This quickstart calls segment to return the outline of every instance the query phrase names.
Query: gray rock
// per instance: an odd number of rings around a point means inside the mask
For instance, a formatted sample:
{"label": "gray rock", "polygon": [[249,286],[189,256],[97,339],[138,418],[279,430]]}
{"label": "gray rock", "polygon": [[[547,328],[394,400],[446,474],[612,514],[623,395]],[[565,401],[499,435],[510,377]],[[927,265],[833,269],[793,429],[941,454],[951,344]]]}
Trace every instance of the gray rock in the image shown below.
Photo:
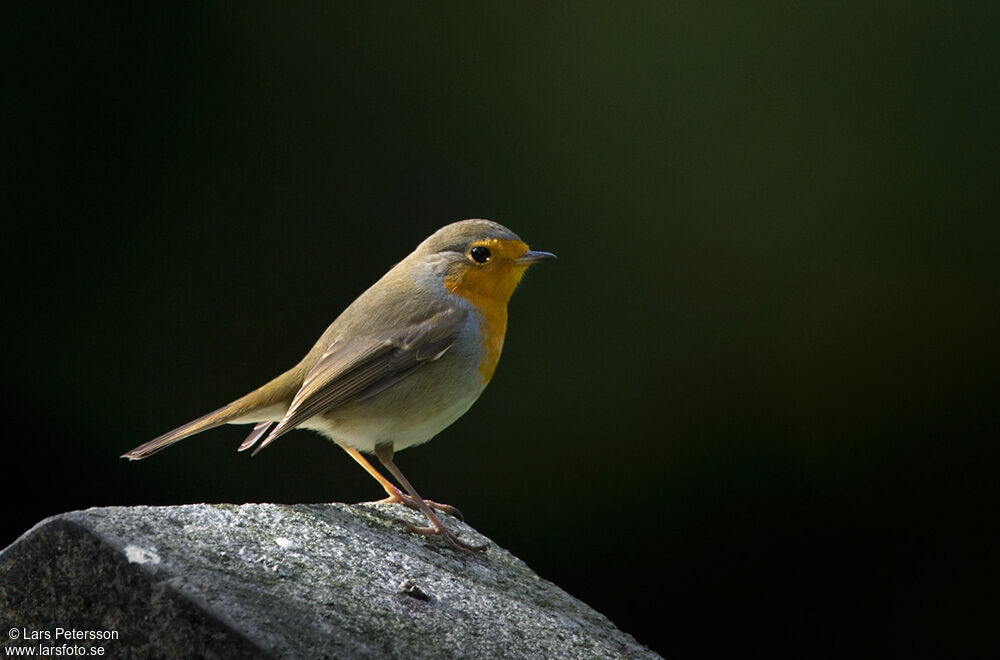
{"label": "gray rock", "polygon": [[[422,522],[419,515],[399,505],[201,505],[165,507],[96,508],[45,519],[0,554],[0,632],[4,645],[100,647],[113,658],[658,658],[596,611],[536,575],[524,563],[491,542],[489,551],[473,555],[450,548],[437,539],[404,533],[398,521]],[[69,639],[56,628],[114,633],[114,639]],[[466,525],[447,517],[448,525],[473,543],[488,540]]]}

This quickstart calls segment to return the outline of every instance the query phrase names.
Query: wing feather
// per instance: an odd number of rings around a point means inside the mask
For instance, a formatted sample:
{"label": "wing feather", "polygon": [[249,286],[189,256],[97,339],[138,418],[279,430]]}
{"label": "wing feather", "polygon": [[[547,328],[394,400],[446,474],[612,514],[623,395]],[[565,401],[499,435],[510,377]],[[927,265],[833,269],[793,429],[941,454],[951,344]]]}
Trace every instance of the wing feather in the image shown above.
{"label": "wing feather", "polygon": [[325,413],[349,402],[361,401],[375,395],[403,379],[422,365],[441,357],[453,344],[466,314],[450,308],[434,315],[422,322],[378,336],[335,341],[306,376],[284,417],[254,450],[254,454],[281,436],[315,415]]}

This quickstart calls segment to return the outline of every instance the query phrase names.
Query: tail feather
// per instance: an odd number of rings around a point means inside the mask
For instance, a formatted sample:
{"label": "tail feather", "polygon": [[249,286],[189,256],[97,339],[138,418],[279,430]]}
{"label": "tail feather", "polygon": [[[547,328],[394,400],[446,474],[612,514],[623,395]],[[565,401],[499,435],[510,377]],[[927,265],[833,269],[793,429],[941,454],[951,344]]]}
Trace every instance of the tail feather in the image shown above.
{"label": "tail feather", "polygon": [[252,447],[269,429],[276,421],[263,421],[256,424],[251,432],[248,436],[238,448],[238,451],[244,451]]}
{"label": "tail feather", "polygon": [[[251,454],[252,456],[256,456],[261,450],[281,436],[292,430],[295,427],[285,424],[284,418],[281,423],[280,423],[259,443]],[[263,430],[260,434],[263,435]]]}
{"label": "tail feather", "polygon": [[[140,460],[190,436],[245,417],[251,417],[245,421],[258,421],[251,418],[255,413],[282,403],[287,410],[287,405],[298,388],[301,378],[298,367],[285,373],[258,389],[216,410],[194,420],[139,446],[121,456],[133,460]],[[262,427],[259,423],[254,432]],[[241,445],[240,450],[247,448]]]}
{"label": "tail feather", "polygon": [[126,459],[137,460],[145,458],[177,442],[197,433],[214,428],[240,416],[239,412],[234,413],[232,409],[236,402],[230,404],[196,419],[137,447],[121,456]]}

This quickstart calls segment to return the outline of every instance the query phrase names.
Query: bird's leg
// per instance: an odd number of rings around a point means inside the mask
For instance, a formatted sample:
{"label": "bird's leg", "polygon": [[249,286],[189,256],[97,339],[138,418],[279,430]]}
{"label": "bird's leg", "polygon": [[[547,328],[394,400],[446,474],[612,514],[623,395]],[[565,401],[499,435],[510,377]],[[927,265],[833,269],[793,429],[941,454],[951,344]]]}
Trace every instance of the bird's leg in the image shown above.
{"label": "bird's leg", "polygon": [[421,527],[407,524],[407,529],[414,533],[428,535],[440,535],[448,542],[457,548],[468,551],[484,551],[489,547],[488,543],[480,545],[471,544],[461,540],[457,535],[445,528],[433,510],[419,495],[393,461],[393,449],[391,444],[376,446],[375,453],[385,468],[393,475],[428,518],[431,526]]}
{"label": "bird's leg", "polygon": [[[405,494],[387,479],[355,448],[345,445],[339,445],[377,481],[387,493],[388,497],[372,503],[381,504],[401,503],[412,509],[421,510],[420,504],[410,496]],[[424,500],[425,503],[434,509],[456,517],[464,522],[464,515],[455,507],[450,505],[438,503],[431,500]]]}

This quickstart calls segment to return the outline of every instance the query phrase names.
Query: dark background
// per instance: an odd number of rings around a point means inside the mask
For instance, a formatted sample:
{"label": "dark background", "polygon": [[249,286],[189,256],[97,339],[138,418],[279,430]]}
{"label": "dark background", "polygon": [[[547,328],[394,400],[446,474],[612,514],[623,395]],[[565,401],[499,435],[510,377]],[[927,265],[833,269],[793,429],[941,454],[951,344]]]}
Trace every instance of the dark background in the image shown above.
{"label": "dark background", "polygon": [[4,287],[3,547],[46,515],[89,506],[202,502],[351,502],[383,496],[377,485],[340,451],[313,433],[294,432],[253,460],[234,451],[248,428],[225,426],[138,464],[117,459],[122,452],[234,398],[293,364],[352,299],[438,226],[467,217],[495,218],[561,260],[533,269],[512,301],[507,345],[496,377],[476,407],[431,443],[398,456],[401,467],[426,496],[460,505],[472,525],[667,657],[945,652],[971,646],[995,624],[995,594],[985,583],[997,513],[984,502],[996,479],[998,315],[1000,9],[998,3],[658,3],[438,5],[411,3],[101,7],[94,4],[6,3],[2,12]]}

